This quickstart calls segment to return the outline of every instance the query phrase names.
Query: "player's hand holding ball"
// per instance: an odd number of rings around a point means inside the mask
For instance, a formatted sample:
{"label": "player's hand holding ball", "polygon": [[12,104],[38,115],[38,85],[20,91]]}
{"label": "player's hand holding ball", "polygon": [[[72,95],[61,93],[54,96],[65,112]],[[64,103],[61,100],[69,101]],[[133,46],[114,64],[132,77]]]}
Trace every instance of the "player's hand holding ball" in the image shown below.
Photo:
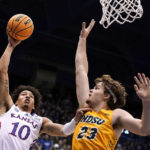
{"label": "player's hand holding ball", "polygon": [[9,19],[7,26],[7,31],[8,35],[12,37],[13,39],[17,40],[21,41],[19,40],[24,40],[29,38],[32,34],[34,29],[34,25],[32,19],[28,16],[24,14],[17,14],[13,16]]}

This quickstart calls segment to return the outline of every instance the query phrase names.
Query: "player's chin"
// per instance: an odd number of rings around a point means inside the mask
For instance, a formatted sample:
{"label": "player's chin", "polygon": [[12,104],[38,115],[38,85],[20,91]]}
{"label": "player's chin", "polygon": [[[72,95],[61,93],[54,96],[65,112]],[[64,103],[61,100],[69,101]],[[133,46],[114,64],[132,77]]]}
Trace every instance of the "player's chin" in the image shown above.
{"label": "player's chin", "polygon": [[24,107],[30,107],[30,104],[28,103],[24,103]]}
{"label": "player's chin", "polygon": [[90,101],[88,99],[86,102],[86,107],[91,108],[93,107],[90,105]]}
{"label": "player's chin", "polygon": [[29,105],[29,103],[25,102],[24,105]]}

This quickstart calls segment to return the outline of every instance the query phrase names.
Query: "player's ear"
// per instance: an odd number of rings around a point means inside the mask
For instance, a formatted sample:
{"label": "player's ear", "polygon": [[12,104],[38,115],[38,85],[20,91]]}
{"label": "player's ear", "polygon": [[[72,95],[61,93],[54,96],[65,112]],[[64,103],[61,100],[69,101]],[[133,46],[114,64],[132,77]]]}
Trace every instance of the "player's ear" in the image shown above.
{"label": "player's ear", "polygon": [[32,107],[33,112],[35,109],[35,102]]}
{"label": "player's ear", "polygon": [[110,98],[110,94],[108,93],[104,93],[104,100],[108,101]]}
{"label": "player's ear", "polygon": [[16,101],[15,103],[16,107],[18,105],[18,101]]}

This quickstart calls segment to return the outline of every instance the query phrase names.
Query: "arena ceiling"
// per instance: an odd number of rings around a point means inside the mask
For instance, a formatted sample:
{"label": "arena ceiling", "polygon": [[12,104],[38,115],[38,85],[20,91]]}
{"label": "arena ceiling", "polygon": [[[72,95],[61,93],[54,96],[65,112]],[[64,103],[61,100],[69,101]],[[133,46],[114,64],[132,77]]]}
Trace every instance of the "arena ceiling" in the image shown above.
{"label": "arena ceiling", "polygon": [[150,52],[150,8],[149,10],[150,2],[147,0],[142,0],[142,4],[144,9],[144,13],[142,18],[137,20],[131,24],[127,23],[122,25],[115,23],[107,29],[105,29],[98,23],[102,14],[101,7],[98,0],[57,0],[53,1],[47,0],[0,0],[0,34],[1,32],[0,43],[1,53],[2,53],[7,43],[7,38],[5,29],[9,18],[15,14],[22,13],[26,14],[31,17],[34,22],[35,28],[34,32],[31,38],[23,42],[16,49],[13,55],[10,67],[10,75],[17,76],[15,82],[18,82],[20,76],[27,81],[31,81],[35,76],[37,68],[48,69],[56,73],[59,82],[74,87],[74,59],[82,21],[89,23],[92,18],[96,19],[96,24],[88,39],[87,50],[89,62],[89,74],[91,86],[94,78],[103,74],[110,74],[113,78],[122,82],[127,88],[129,95],[129,103],[136,104],[139,102],[134,94],[133,83],[134,85],[133,76],[139,72],[143,72],[150,77],[150,58],[149,60]]}

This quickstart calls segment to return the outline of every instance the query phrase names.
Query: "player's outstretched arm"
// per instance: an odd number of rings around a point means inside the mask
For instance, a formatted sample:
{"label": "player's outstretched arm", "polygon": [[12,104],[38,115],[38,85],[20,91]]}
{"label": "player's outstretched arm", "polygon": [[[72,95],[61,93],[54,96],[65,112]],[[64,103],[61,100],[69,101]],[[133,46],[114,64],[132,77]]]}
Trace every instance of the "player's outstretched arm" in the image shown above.
{"label": "player's outstretched arm", "polygon": [[85,102],[89,95],[89,83],[87,75],[88,73],[88,64],[86,50],[86,40],[93,27],[95,23],[96,22],[92,19],[88,27],[86,27],[86,23],[84,22],[82,23],[82,27],[81,31],[77,48],[75,60],[76,74],[76,86],[77,96],[80,108],[85,106]]}
{"label": "player's outstretched arm", "polygon": [[132,116],[132,115],[125,111],[120,109],[115,110],[114,113],[118,118],[116,119],[121,127],[124,129],[127,129],[136,134],[143,135],[141,136],[146,136],[150,134],[150,108],[150,82],[149,78],[145,77],[145,74],[142,74],[138,73],[138,75],[134,77],[136,84],[134,86],[136,92],[139,97],[142,101],[143,105],[143,110],[142,119],[137,119]]}
{"label": "player's outstretched arm", "polygon": [[142,101],[143,106],[142,119],[142,123],[144,129],[145,127],[145,129],[148,133],[149,135],[150,133],[150,125],[149,127],[150,123],[150,79],[147,77],[146,77],[144,73],[140,74],[139,72],[138,75],[134,77],[134,79],[136,83],[134,86],[136,93],[138,96]]}
{"label": "player's outstretched arm", "polygon": [[89,108],[80,108],[82,109],[78,109],[76,113],[75,118],[74,118],[69,122],[64,125],[56,123],[54,123],[50,120],[47,118],[43,117],[43,123],[41,129],[40,134],[45,133],[51,136],[67,136],[73,133],[76,126],[83,116],[85,112],[92,110]]}
{"label": "player's outstretched arm", "polygon": [[17,41],[13,39],[9,36],[8,37],[8,44],[3,54],[0,59],[0,102],[1,106],[5,106],[3,105],[7,103],[8,106],[10,107],[13,103],[9,94],[9,87],[8,72],[8,68],[10,61],[11,56],[14,49],[21,41]]}

